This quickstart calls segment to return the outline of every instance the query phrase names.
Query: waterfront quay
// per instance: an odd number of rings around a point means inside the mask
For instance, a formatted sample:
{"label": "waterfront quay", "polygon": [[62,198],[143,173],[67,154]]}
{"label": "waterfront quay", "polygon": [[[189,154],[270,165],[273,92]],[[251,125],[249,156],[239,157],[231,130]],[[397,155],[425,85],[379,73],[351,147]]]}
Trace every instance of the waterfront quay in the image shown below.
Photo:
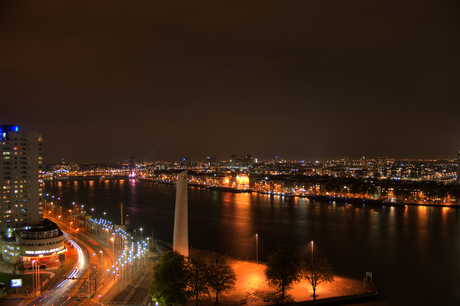
{"label": "waterfront quay", "polygon": [[[251,193],[272,195],[276,196],[306,198],[313,200],[319,199],[356,204],[362,202],[369,204],[393,206],[410,205],[415,205],[449,207],[459,207],[460,191],[460,186],[453,181],[433,180],[402,180],[374,178],[337,177],[322,175],[265,175],[241,173],[229,173],[217,175],[210,173],[197,173],[192,171],[188,178],[188,185],[193,187],[237,193]],[[138,172],[134,178],[139,181],[152,182],[160,184],[175,185],[177,172],[172,170],[167,172],[149,173]],[[110,180],[128,179],[128,176],[120,175],[104,175],[100,176],[74,175],[49,176],[46,180],[64,180],[68,179],[77,180],[81,179]]]}
{"label": "waterfront quay", "polygon": [[[299,282],[293,284],[292,288],[286,291],[286,297],[283,301],[279,298],[281,294],[279,290],[269,284],[265,276],[266,262],[237,258],[208,251],[190,248],[190,257],[199,257],[209,262],[217,259],[228,263],[232,268],[236,275],[236,283],[234,289],[225,294],[219,295],[219,304],[236,306],[237,305],[268,306],[282,304],[303,305],[357,303],[364,301],[373,301],[378,298],[378,291],[371,279],[363,279],[356,279],[336,275],[331,283],[324,283],[319,285],[316,289],[316,302],[313,298],[313,291],[309,282],[304,279]],[[199,305],[204,306],[211,306],[215,305],[215,296],[212,295],[200,298]],[[171,250],[171,244],[162,242],[158,244],[160,252],[166,252]],[[188,301],[188,306],[195,305],[195,300]]]}
{"label": "waterfront quay", "polygon": [[[449,207],[460,207],[457,202],[460,197],[460,188],[457,184],[435,181],[410,181],[370,179],[366,180],[353,178],[339,178],[324,176],[261,175],[231,175],[216,177],[208,175],[192,174],[189,179],[190,186],[220,191],[225,191],[237,193],[251,193],[272,195],[276,196],[306,198],[313,200],[333,201],[357,204],[363,203],[368,204],[393,206],[410,205],[415,205]],[[175,184],[175,174],[160,174],[140,179],[161,184]]]}

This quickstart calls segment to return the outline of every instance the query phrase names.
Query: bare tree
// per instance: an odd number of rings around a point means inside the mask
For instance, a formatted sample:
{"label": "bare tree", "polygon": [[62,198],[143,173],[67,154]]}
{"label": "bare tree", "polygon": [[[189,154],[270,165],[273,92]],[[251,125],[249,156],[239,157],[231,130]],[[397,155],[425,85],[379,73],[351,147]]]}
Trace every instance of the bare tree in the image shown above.
{"label": "bare tree", "polygon": [[234,271],[231,266],[227,264],[224,260],[220,259],[216,259],[215,261],[209,265],[208,282],[211,292],[216,294],[216,305],[218,302],[219,294],[227,292],[234,288],[236,280],[236,275]]}
{"label": "bare tree", "polygon": [[206,262],[200,257],[189,257],[188,265],[189,275],[189,289],[195,298],[196,306],[198,306],[198,302],[200,297],[205,295],[209,295],[210,291],[209,284],[209,278],[208,276],[209,272],[209,268]]}
{"label": "bare tree", "polygon": [[316,287],[320,284],[324,282],[329,282],[333,281],[334,276],[332,267],[326,257],[319,254],[310,253],[306,258],[303,264],[303,277],[309,281],[312,286],[313,290],[313,297],[316,301]]}
{"label": "bare tree", "polygon": [[278,287],[281,289],[282,297],[280,298],[285,299],[285,291],[290,288],[292,284],[300,280],[302,270],[301,261],[298,255],[292,250],[285,246],[280,246],[268,256],[268,260],[267,267],[265,271],[265,274],[270,284]]}

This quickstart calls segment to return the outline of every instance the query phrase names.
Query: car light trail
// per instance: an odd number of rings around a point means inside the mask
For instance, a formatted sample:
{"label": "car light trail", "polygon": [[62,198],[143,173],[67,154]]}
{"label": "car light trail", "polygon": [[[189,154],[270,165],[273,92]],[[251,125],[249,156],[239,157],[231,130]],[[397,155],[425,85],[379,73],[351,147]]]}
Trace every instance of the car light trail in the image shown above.
{"label": "car light trail", "polygon": [[84,267],[86,264],[85,259],[83,255],[83,253],[80,247],[76,242],[72,241],[71,242],[72,244],[76,249],[78,253],[78,262],[79,266],[80,267],[75,267],[72,271],[62,283],[57,286],[59,288],[63,287],[66,283],[67,284],[70,278],[77,277],[83,274],[78,272],[81,270],[78,268]]}

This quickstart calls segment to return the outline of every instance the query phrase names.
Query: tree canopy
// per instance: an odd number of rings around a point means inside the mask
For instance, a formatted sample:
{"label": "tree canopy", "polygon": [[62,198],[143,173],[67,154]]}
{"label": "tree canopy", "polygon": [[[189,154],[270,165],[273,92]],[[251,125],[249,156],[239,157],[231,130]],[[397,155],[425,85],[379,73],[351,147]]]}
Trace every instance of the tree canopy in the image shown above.
{"label": "tree canopy", "polygon": [[187,288],[189,276],[189,272],[186,266],[186,260],[184,256],[174,251],[166,253],[154,268],[154,274],[150,288],[150,292],[153,299],[163,305],[185,305],[189,294]]}
{"label": "tree canopy", "polygon": [[301,278],[301,261],[298,255],[292,250],[285,246],[280,246],[275,250],[268,256],[268,260],[267,267],[265,271],[266,276],[270,284],[280,288],[282,295],[283,300],[285,296],[285,291],[291,287],[293,283],[298,282]]}
{"label": "tree canopy", "polygon": [[217,305],[219,295],[228,291],[234,287],[236,280],[236,275],[232,268],[222,259],[216,260],[209,265],[203,258],[194,256],[187,258],[176,252],[168,252],[155,267],[150,292],[153,299],[163,305],[185,305],[188,298],[194,298],[197,306],[200,298],[210,294],[211,292],[216,294],[216,303]]}

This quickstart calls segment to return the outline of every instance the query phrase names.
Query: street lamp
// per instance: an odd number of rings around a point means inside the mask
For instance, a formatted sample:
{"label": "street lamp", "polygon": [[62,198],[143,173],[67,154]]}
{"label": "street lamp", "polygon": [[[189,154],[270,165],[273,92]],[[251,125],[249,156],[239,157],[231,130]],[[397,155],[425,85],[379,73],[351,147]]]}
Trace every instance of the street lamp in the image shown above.
{"label": "street lamp", "polygon": [[[112,261],[112,270],[114,267],[115,260],[114,262],[115,255],[114,244],[114,238],[112,237],[111,239],[113,243],[113,248],[112,252],[113,256]],[[115,280],[115,270],[113,270],[114,278]]]}
{"label": "street lamp", "polygon": [[35,260],[32,260],[33,278],[33,290],[34,296],[36,295],[35,288],[35,269],[34,271],[35,267],[34,268],[35,264]]}
{"label": "street lamp", "polygon": [[111,240],[113,244],[113,251],[112,249],[113,257],[113,262],[116,262],[114,260],[115,254],[114,243],[114,239],[115,238],[111,237]]}
{"label": "street lamp", "polygon": [[141,243],[143,238],[142,231],[144,229],[140,228],[141,236]]}
{"label": "street lamp", "polygon": [[41,292],[41,286],[40,277],[39,266],[37,261],[33,260],[32,263],[34,279],[34,296],[39,296]]}
{"label": "street lamp", "polygon": [[314,243],[315,242],[311,241],[312,247],[311,245],[312,255],[312,260],[313,262],[313,258],[314,252],[313,254],[314,250]]}
{"label": "street lamp", "polygon": [[101,256],[102,270],[104,268],[103,253],[103,251],[101,250],[98,252],[102,255]]}
{"label": "street lamp", "polygon": [[79,228],[77,228],[76,231],[76,240],[78,240],[78,234]]}
{"label": "street lamp", "polygon": [[117,278],[117,289],[119,292],[119,278],[118,267],[116,268]]}
{"label": "street lamp", "polygon": [[255,237],[256,239],[256,259],[258,265],[258,235],[257,233]]}
{"label": "street lamp", "polygon": [[70,239],[72,243],[72,226],[73,222],[70,222],[70,227],[69,225],[70,229],[69,231],[70,233]]}

